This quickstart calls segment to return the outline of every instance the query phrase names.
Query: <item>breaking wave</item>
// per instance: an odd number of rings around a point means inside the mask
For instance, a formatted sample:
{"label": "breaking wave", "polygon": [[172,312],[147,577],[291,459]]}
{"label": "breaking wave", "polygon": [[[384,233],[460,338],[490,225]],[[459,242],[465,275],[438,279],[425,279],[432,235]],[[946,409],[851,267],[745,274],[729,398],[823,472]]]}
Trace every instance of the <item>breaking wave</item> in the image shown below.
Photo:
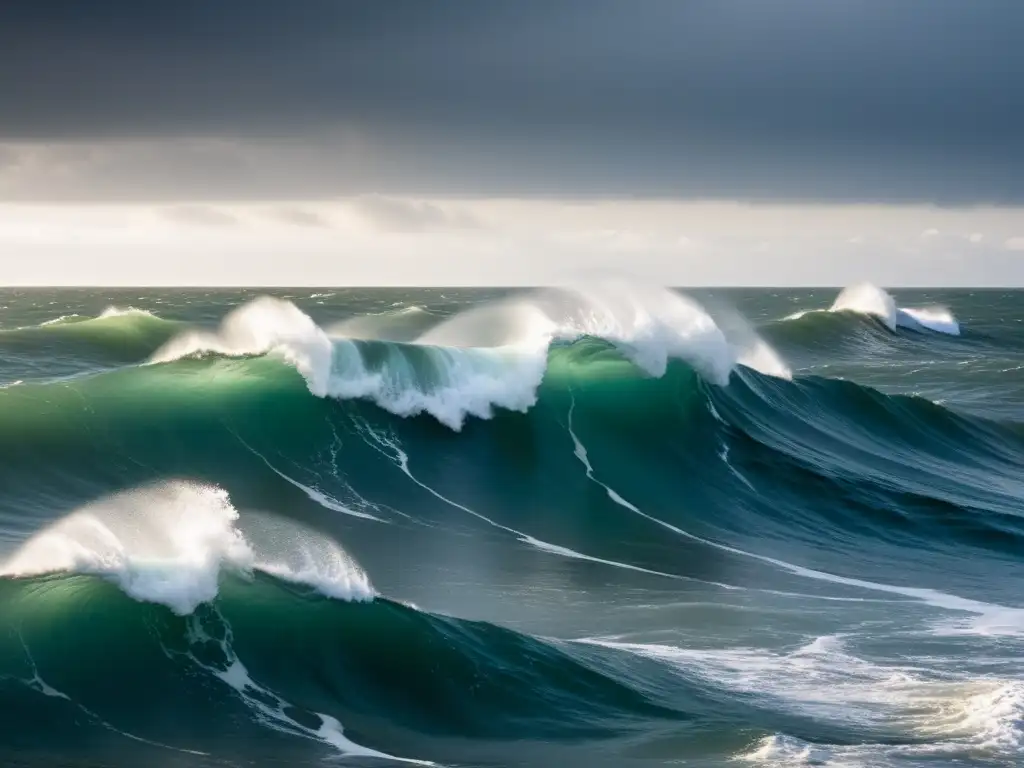
{"label": "breaking wave", "polygon": [[960,325],[949,309],[944,307],[901,308],[897,306],[894,298],[886,291],[870,283],[861,283],[843,289],[828,310],[803,310],[788,316],[785,320],[797,320],[819,312],[840,313],[848,313],[873,318],[892,332],[900,328],[918,331],[927,331],[956,336],[961,334]]}
{"label": "breaking wave", "polygon": [[452,429],[460,430],[467,416],[489,419],[495,407],[524,412],[536,402],[536,392],[546,372],[549,348],[588,337],[606,340],[649,376],[663,376],[671,359],[681,359],[696,367],[709,381],[725,386],[737,364],[752,366],[772,375],[788,377],[791,372],[769,346],[752,334],[741,346],[734,345],[698,303],[667,290],[628,291],[613,286],[585,291],[555,290],[467,311],[433,327],[408,344],[336,337],[338,333],[353,333],[358,326],[343,326],[331,336],[290,302],[263,296],[228,315],[216,331],[189,331],[171,340],[151,357],[150,363],[165,363],[189,357],[213,354],[240,357],[277,353],[297,368],[316,397],[366,398],[401,417],[427,412]]}
{"label": "breaking wave", "polygon": [[0,576],[21,578],[61,572],[97,575],[116,583],[127,595],[139,600],[163,604],[182,616],[191,613],[202,603],[211,602],[217,595],[222,568],[245,574],[258,570],[287,581],[310,585],[329,597],[353,600],[371,599],[373,592],[366,577],[339,546],[290,521],[265,518],[247,522],[251,529],[247,536],[239,527],[239,515],[222,489],[185,482],[165,482],[150,488],[136,489],[96,502],[76,511],[32,537],[0,566]]}

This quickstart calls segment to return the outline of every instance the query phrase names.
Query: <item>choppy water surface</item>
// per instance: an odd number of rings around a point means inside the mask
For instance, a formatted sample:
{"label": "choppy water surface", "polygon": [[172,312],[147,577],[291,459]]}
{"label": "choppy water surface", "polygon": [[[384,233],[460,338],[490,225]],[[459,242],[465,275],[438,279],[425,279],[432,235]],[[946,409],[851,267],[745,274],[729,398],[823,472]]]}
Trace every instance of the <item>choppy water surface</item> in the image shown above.
{"label": "choppy water surface", "polygon": [[11,765],[233,766],[433,764],[447,766],[838,766],[1019,765],[1024,756],[1024,293],[1002,291],[885,292],[879,289],[680,292],[602,285],[559,291],[324,289],[317,291],[1,291],[0,313],[0,750]]}

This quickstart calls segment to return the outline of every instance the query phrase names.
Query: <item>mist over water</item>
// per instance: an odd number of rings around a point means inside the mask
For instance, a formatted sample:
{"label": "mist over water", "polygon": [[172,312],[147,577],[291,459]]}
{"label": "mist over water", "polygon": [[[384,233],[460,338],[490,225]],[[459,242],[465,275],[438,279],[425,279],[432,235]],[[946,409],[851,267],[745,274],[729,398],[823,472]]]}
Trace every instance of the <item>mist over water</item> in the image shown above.
{"label": "mist over water", "polygon": [[0,291],[0,628],[0,755],[29,765],[316,765],[341,757],[349,765],[616,766],[701,765],[829,766],[1014,765],[1024,759],[1024,589],[1024,293],[992,291],[891,292],[865,283],[844,289],[684,292],[606,282],[556,290]]}

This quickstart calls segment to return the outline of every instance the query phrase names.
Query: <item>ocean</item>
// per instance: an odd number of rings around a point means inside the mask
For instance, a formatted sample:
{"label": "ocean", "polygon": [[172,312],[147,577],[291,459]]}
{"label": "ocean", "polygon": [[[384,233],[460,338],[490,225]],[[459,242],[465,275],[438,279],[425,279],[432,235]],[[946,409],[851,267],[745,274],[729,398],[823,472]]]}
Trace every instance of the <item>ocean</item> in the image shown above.
{"label": "ocean", "polygon": [[572,289],[46,289],[0,290],[0,761],[6,766],[532,766],[1014,766],[1024,760],[1024,292],[1001,290],[778,289],[677,291],[605,282]]}

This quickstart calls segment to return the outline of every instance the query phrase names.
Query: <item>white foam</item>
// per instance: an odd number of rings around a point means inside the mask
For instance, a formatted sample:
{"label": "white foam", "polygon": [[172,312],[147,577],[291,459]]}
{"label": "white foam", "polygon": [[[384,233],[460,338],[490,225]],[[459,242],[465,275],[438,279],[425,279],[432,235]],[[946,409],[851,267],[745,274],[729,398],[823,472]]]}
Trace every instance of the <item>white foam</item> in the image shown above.
{"label": "white foam", "polygon": [[0,566],[0,576],[23,577],[56,572],[69,572],[97,575],[116,583],[126,594],[137,600],[165,605],[182,616],[217,597],[221,570],[228,569],[244,574],[257,569],[288,581],[307,584],[328,596],[348,600],[369,600],[374,594],[366,576],[336,544],[290,523],[277,523],[277,536],[251,539],[238,527],[239,516],[222,488],[179,481],[171,481],[118,494],[82,508],[32,537]]}
{"label": "white foam", "polygon": [[36,326],[26,326],[17,330],[27,330],[34,327],[43,328],[68,324],[121,317],[158,317],[150,311],[131,307],[121,308],[111,305],[95,317],[84,316],[77,313],[73,313],[59,316],[43,322]]}
{"label": "white foam", "polygon": [[801,310],[788,315],[783,318],[784,321],[798,320],[809,314],[813,314],[828,311],[826,310],[820,310],[812,309],[810,310]]}
{"label": "white foam", "polygon": [[464,312],[432,329],[420,338],[420,342],[459,346],[490,346],[507,345],[534,350],[545,350],[552,341],[573,341],[587,335],[611,342],[631,361],[651,376],[662,377],[671,359],[680,359],[694,366],[709,381],[724,386],[738,363],[766,374],[789,378],[790,371],[776,353],[760,338],[736,316],[731,320],[737,334],[745,337],[734,343],[706,310],[693,299],[665,288],[604,280],[580,286],[543,290],[529,295]]}
{"label": "white foam", "polygon": [[927,760],[929,764],[981,761],[987,764],[1014,765],[1021,762],[1024,745],[1024,689],[1020,682],[1004,682],[968,681],[956,683],[916,683],[894,677],[894,682],[881,682],[878,689],[889,693],[890,724],[904,726],[914,742],[906,744],[868,743],[853,745],[813,744],[792,736],[778,733],[763,738],[748,752],[738,755],[736,759],[779,768],[798,766],[825,766],[857,768],[895,767],[911,764],[916,760]]}
{"label": "white foam", "polygon": [[851,312],[875,317],[884,323],[891,330],[895,330],[897,325],[897,308],[893,297],[882,289],[870,283],[860,283],[843,289],[835,300],[830,310],[832,312]]}
{"label": "white foam", "polygon": [[710,315],[695,301],[669,290],[604,281],[581,288],[551,290],[542,294],[536,299],[549,319],[553,337],[570,340],[583,336],[599,337],[615,344],[625,356],[653,377],[663,375],[671,358],[681,359],[691,364],[710,381],[725,386],[740,356]]}
{"label": "white foam", "polygon": [[40,327],[44,327],[53,325],[62,324],[80,317],[77,313],[71,313],[73,314],[63,315],[44,322],[40,324]]}
{"label": "white foam", "polygon": [[899,308],[897,319],[899,326],[911,328],[915,327],[949,335],[959,336],[961,332],[960,325],[948,308],[937,306],[918,308]]}
{"label": "white foam", "polygon": [[744,761],[761,762],[779,766],[819,765],[829,765],[826,761],[827,756],[821,748],[804,741],[782,734],[774,734],[760,740],[751,751],[740,755],[736,758]]}
{"label": "white foam", "polygon": [[385,364],[369,368],[355,342],[340,340],[335,342],[333,368],[325,394],[340,399],[363,398],[371,400],[389,412],[405,417],[427,413],[455,431],[461,430],[467,416],[490,419],[496,407],[525,413],[537,400],[536,393],[546,368],[546,349],[530,349],[523,346],[487,349],[444,347],[421,347],[417,350],[423,357],[414,363],[401,347],[390,346]]}
{"label": "white foam", "polygon": [[963,737],[970,738],[984,748],[997,752],[1020,752],[1024,747],[1024,682],[1012,681],[969,697],[964,704],[959,717],[955,717],[952,727]]}
{"label": "white foam", "polygon": [[777,378],[792,379],[792,371],[779,354],[766,342],[758,337],[753,339],[749,345],[738,348],[737,362],[746,367]]}
{"label": "white foam", "polygon": [[160,348],[151,358],[150,363],[169,362],[187,357],[211,353],[237,357],[261,355],[273,352],[279,353],[295,366],[305,378],[312,393],[322,397],[327,395],[333,354],[331,341],[315,322],[290,302],[272,297],[261,297],[229,313],[215,332],[193,330],[179,335]]}
{"label": "white foam", "polygon": [[147,310],[130,307],[120,308],[115,306],[111,306],[106,309],[99,315],[99,319],[127,316],[146,317],[156,317],[153,313]]}
{"label": "white foam", "polygon": [[267,515],[249,514],[244,524],[245,539],[254,553],[254,569],[292,583],[311,587],[322,595],[345,601],[368,601],[376,595],[366,575],[349,555],[334,541],[312,530],[300,526],[293,521]]}
{"label": "white foam", "polygon": [[958,753],[995,758],[1019,757],[1024,743],[1024,682],[965,677],[939,680],[922,676],[918,667],[881,664],[862,659],[848,652],[842,636],[824,635],[790,652],[748,648],[700,649],[589,638],[580,642],[624,651],[662,662],[681,677],[759,698],[779,710],[833,724],[891,736],[894,729],[916,743],[894,746],[869,741],[854,747],[810,743],[782,734],[766,737],[740,758],[772,765],[878,765],[910,755],[953,756]]}

